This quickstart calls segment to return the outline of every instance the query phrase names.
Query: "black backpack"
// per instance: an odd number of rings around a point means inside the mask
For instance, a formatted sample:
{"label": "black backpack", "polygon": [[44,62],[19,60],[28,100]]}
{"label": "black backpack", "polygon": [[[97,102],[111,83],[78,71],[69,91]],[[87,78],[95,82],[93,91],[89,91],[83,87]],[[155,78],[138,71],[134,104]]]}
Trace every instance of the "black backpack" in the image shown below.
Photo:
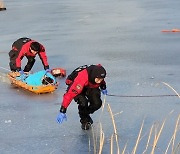
{"label": "black backpack", "polygon": [[24,38],[21,38],[15,41],[12,45],[12,47],[14,47],[19,51],[20,51],[23,45],[28,42],[32,40],[31,39],[26,37],[22,37]]}
{"label": "black backpack", "polygon": [[77,77],[78,73],[85,69],[89,67],[91,65],[84,65],[82,66],[81,66],[77,68],[69,75],[68,76],[66,80],[75,81],[73,80]]}

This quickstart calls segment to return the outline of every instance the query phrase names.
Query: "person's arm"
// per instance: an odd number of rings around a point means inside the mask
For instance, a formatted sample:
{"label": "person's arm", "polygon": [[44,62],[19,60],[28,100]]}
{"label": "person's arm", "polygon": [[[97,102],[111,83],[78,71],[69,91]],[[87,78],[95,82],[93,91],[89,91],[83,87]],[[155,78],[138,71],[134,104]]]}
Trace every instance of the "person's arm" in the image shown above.
{"label": "person's arm", "polygon": [[72,100],[73,98],[74,100],[74,96],[75,97],[82,92],[84,85],[83,81],[78,82],[74,81],[69,90],[64,94],[62,104],[63,107],[66,108],[68,107]]}
{"label": "person's arm", "polygon": [[16,65],[17,71],[21,71],[21,60],[23,59],[24,55],[24,51],[22,49],[19,53],[18,57],[16,59]]}
{"label": "person's arm", "polygon": [[61,124],[63,121],[67,120],[66,114],[67,108],[71,102],[74,97],[81,93],[82,89],[77,89],[78,86],[79,88],[79,84],[76,84],[75,81],[68,91],[64,94],[62,104],[58,115],[56,121]]}
{"label": "person's arm", "polygon": [[103,80],[100,85],[100,89],[103,90],[107,89],[106,88],[106,84],[105,80]]}
{"label": "person's arm", "polygon": [[108,88],[106,86],[106,82],[103,80],[100,86],[101,91],[104,95],[108,95],[108,92],[106,88]]}
{"label": "person's arm", "polygon": [[39,53],[39,56],[41,60],[45,70],[49,69],[49,66],[46,53],[45,50],[45,49],[42,45],[42,49]]}
{"label": "person's arm", "polygon": [[73,83],[67,92],[64,94],[62,104],[60,110],[60,112],[57,117],[57,121],[58,123],[62,123],[64,121],[62,120],[67,120],[66,114],[67,108],[71,102],[74,97],[75,97],[82,92],[84,86],[86,85],[87,81],[87,77],[84,77],[80,75],[78,76],[77,76]]}

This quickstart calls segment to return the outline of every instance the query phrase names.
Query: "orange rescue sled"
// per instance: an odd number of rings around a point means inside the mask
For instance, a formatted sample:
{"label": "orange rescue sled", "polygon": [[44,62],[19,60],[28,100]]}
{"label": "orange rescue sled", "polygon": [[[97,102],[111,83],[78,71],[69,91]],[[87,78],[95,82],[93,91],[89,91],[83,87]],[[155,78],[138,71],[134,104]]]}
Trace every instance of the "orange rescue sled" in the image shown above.
{"label": "orange rescue sled", "polygon": [[21,75],[18,73],[20,72],[11,72],[7,74],[8,77],[11,83],[12,84],[17,87],[19,87],[34,93],[37,94],[49,93],[53,92],[57,89],[57,85],[49,84],[48,85],[34,86],[29,85],[19,80],[16,80],[16,77]]}

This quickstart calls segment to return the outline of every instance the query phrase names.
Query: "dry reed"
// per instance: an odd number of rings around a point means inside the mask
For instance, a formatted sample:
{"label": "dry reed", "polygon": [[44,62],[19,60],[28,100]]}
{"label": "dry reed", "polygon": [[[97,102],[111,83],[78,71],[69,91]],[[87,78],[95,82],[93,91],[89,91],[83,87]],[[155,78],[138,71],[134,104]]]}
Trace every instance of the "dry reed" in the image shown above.
{"label": "dry reed", "polygon": [[107,104],[108,108],[108,110],[110,114],[112,120],[114,131],[115,138],[117,147],[117,154],[119,154],[120,153],[120,149],[118,141],[118,136],[115,122],[113,114],[111,108],[109,104]]}
{"label": "dry reed", "polygon": [[[166,122],[166,118],[165,118],[160,126],[156,125],[158,124],[153,124],[150,129],[149,132],[149,134],[147,138],[147,142],[145,148],[145,149],[143,152],[143,154],[147,153],[149,147],[149,149],[151,154],[155,154],[155,149],[158,148],[157,145],[161,135]],[[122,111],[116,114],[113,114],[112,110],[109,104],[107,104],[107,108],[111,118],[113,126],[114,132],[111,136],[110,139],[110,154],[114,154],[114,139],[115,139],[117,150],[116,154],[120,154],[120,149],[119,145],[118,138],[117,130],[114,118],[114,116],[119,114],[123,112]],[[180,118],[180,113],[179,115],[176,122],[173,134],[170,140],[164,153],[165,154],[167,154],[170,146],[172,144],[171,150],[171,154],[176,154],[177,151],[178,153],[178,148],[180,151],[180,141],[176,146],[175,143],[176,137],[178,130],[179,132]],[[100,123],[103,112],[104,111],[106,96],[105,96],[102,107],[102,111],[100,115],[99,121],[100,127],[99,126],[100,132],[99,150],[98,154],[101,154],[103,149],[104,143],[105,135],[102,129],[102,124]],[[140,128],[140,129],[135,145],[133,149],[132,154],[136,154],[138,146],[141,140],[141,136],[144,125],[144,119],[143,121]],[[161,82],[164,84],[174,91],[180,99],[180,96],[178,92],[172,87],[168,84],[164,82]],[[127,142],[122,150],[122,154],[124,154],[126,150],[127,146]],[[152,144],[150,144],[151,139],[153,135],[154,133],[154,137],[152,140]],[[96,150],[94,150],[94,154],[96,154]],[[170,113],[171,114],[173,111],[170,112]],[[151,145],[151,149],[150,147]],[[94,145],[95,147],[95,144]]]}
{"label": "dry reed", "polygon": [[144,124],[144,120],[143,120],[139,133],[135,146],[132,152],[132,154],[135,154],[136,152],[137,147],[139,142],[142,131]]}

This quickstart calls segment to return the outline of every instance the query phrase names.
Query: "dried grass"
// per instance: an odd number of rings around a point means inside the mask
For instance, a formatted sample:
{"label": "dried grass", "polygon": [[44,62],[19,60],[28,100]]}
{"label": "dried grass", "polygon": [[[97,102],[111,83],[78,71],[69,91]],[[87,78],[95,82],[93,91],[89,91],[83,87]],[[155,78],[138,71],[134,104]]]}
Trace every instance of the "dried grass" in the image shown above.
{"label": "dried grass", "polygon": [[[161,125],[157,123],[154,123],[151,127],[148,134],[149,134],[147,137],[147,142],[144,149],[143,154],[149,153],[154,154],[155,154],[156,149],[158,150],[160,149],[157,145],[163,131],[163,129],[165,126],[167,118],[165,118],[162,123]],[[110,152],[108,153],[112,154],[117,153],[115,154],[120,154],[119,137],[118,132],[117,134],[117,129],[114,117],[115,116],[116,116],[123,112],[122,111],[118,113],[114,114],[113,113],[109,103],[108,105],[107,103],[107,107],[112,123],[114,132],[113,133],[110,138]],[[164,154],[178,154],[179,151],[180,153],[180,142],[178,141],[177,145],[175,145],[176,141],[176,136],[180,129],[180,115],[179,113],[175,126],[174,131],[165,151],[166,152],[161,152]],[[93,137],[95,141],[94,140],[94,145],[96,148],[94,149],[94,154],[99,153],[97,154],[102,154],[105,141],[105,134],[103,131],[102,125],[100,121],[101,121],[102,115],[104,111],[106,101],[106,97],[105,95],[102,107],[102,111],[99,118],[99,136],[100,134],[99,141],[99,147],[97,147],[96,146],[97,140],[97,135],[95,140],[95,137]],[[143,120],[143,121],[140,128],[135,145],[131,153],[131,154],[135,154],[137,153],[138,145],[139,145],[141,141],[143,128],[144,126],[144,121],[146,120]],[[176,90],[168,84],[164,82],[161,82],[164,84],[174,91],[180,99],[180,96]],[[122,147],[122,154],[128,153],[130,153],[126,151],[127,149],[128,143],[126,143],[124,147],[123,149]],[[115,152],[114,142],[116,143],[116,147],[117,151]],[[169,115],[173,113],[173,111],[172,110],[169,114]],[[99,151],[96,150],[95,149],[100,148],[99,149]],[[171,147],[171,153],[170,150],[170,145]]]}

